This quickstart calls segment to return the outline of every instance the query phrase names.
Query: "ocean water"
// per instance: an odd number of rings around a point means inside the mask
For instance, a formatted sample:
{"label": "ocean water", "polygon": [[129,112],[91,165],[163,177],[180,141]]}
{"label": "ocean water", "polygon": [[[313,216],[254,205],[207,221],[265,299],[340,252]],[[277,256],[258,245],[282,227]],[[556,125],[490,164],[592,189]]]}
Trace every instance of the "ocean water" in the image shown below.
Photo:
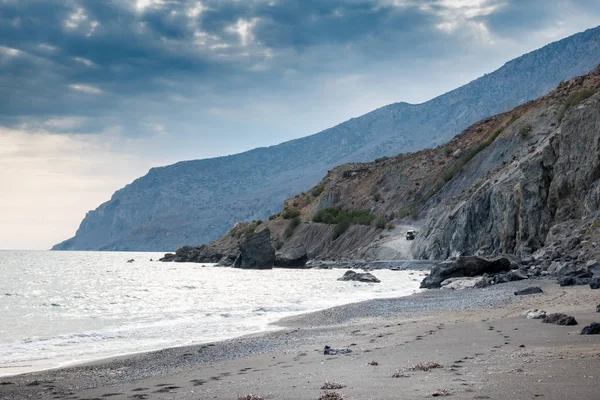
{"label": "ocean water", "polygon": [[292,270],[278,269],[263,271],[242,270],[197,264],[162,263],[156,261],[162,253],[0,251],[0,376],[51,368],[113,356],[225,339],[275,328],[270,323],[284,317],[362,300],[410,295],[417,290],[423,274],[418,272],[380,270],[373,273],[383,282],[378,284],[336,281],[344,270]]}

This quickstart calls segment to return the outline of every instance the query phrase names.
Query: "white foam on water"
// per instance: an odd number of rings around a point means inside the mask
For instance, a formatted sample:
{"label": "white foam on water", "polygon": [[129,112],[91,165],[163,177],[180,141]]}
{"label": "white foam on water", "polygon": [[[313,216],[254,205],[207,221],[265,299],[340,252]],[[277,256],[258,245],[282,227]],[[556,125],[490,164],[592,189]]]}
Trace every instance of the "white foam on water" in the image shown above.
{"label": "white foam on water", "polygon": [[368,299],[407,296],[417,291],[423,272],[378,270],[372,273],[383,281],[379,284],[336,281],[344,270],[294,270],[278,269],[262,271],[222,268],[209,265],[150,262],[161,257],[156,253],[53,252],[0,251],[0,309],[3,315],[0,330],[0,376],[41,370],[122,355],[226,339],[274,328],[269,324],[285,317]]}

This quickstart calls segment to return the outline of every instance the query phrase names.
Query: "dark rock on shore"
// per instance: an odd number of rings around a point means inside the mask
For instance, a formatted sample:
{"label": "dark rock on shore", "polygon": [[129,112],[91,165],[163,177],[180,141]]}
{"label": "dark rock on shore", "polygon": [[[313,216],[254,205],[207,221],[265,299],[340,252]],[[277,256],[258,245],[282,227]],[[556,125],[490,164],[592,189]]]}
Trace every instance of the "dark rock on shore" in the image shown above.
{"label": "dark rock on shore", "polygon": [[167,253],[164,257],[159,259],[159,261],[166,262],[184,262],[207,263],[218,263],[223,256],[213,248],[205,245],[201,245],[199,246],[182,246],[177,249],[175,254]]}
{"label": "dark rock on shore", "polygon": [[589,285],[591,289],[600,289],[600,279],[599,277],[595,277],[590,280]]}
{"label": "dark rock on shore", "polygon": [[342,277],[338,278],[338,281],[355,281],[373,283],[380,283],[380,280],[373,275],[369,273],[358,273],[349,269]]}
{"label": "dark rock on shore", "polygon": [[333,348],[328,345],[327,344],[324,348],[324,355],[330,355],[347,354],[352,353],[352,350],[347,348]]}
{"label": "dark rock on shore", "polygon": [[596,312],[599,312],[600,314],[600,304],[598,304],[596,308]]}
{"label": "dark rock on shore", "polygon": [[565,263],[557,268],[555,273],[558,279],[559,284],[562,286],[585,285],[589,284],[592,277],[592,273],[585,267],[576,266],[572,263]]}
{"label": "dark rock on shore", "polygon": [[566,314],[558,313],[554,313],[546,316],[542,321],[544,323],[550,323],[558,325],[569,326],[577,325],[578,324],[574,317],[572,316],[567,316]]}
{"label": "dark rock on shore", "polygon": [[599,335],[600,333],[600,323],[595,322],[590,325],[583,328],[581,332],[581,335]]}
{"label": "dark rock on shore", "polygon": [[528,288],[514,292],[514,295],[518,295],[516,296],[523,295],[542,294],[543,292],[543,290],[541,288],[537,287],[528,287]]}
{"label": "dark rock on shore", "polygon": [[500,257],[489,260],[483,258],[472,256],[458,257],[456,260],[446,261],[433,267],[430,273],[421,283],[420,287],[429,289],[441,287],[441,283],[447,279],[458,277],[472,277],[487,274],[495,274],[510,271],[514,264],[507,257]]}
{"label": "dark rock on shore", "polygon": [[240,254],[235,261],[233,266],[236,268],[253,269],[272,269],[275,262],[275,249],[271,246],[270,231],[268,228],[253,235],[240,244],[239,247]]}
{"label": "dark rock on shore", "polygon": [[302,246],[293,247],[285,248],[280,252],[276,253],[275,262],[274,266],[281,268],[304,268],[308,260],[307,250]]}

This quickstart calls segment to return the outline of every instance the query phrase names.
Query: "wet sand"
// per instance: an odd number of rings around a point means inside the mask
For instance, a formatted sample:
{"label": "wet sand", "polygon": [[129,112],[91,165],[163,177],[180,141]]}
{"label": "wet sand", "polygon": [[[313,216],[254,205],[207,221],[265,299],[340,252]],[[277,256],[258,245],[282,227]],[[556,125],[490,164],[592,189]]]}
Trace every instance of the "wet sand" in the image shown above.
{"label": "wet sand", "polygon": [[[543,399],[598,398],[598,381],[600,377],[600,336],[580,336],[581,329],[592,322],[600,322],[600,313],[596,313],[596,305],[600,303],[600,290],[592,290],[588,287],[560,287],[551,281],[522,281],[489,288],[455,292],[435,290],[404,298],[377,300],[347,305],[280,321],[281,330],[216,343],[178,348],[110,359],[75,367],[9,377],[0,379],[0,399],[236,399],[241,395],[256,394],[265,399],[318,399],[326,381],[344,384],[343,388],[335,391],[348,399],[419,399],[449,396],[462,399]],[[535,308],[575,315],[579,326],[557,326],[526,319],[520,313]],[[539,295],[515,297],[513,291],[533,284],[541,286],[546,293]],[[352,353],[341,355],[323,355],[324,345],[351,349]],[[414,372],[410,367],[427,362],[439,363],[443,367]],[[401,378],[391,376],[398,371]]]}

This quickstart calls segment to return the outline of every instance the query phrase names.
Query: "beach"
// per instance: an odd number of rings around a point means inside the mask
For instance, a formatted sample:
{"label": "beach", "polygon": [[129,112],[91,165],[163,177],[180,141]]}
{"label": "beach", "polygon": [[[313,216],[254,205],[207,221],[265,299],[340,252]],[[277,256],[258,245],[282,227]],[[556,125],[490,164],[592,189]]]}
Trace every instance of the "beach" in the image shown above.
{"label": "beach", "polygon": [[[598,398],[597,380],[600,376],[600,336],[583,336],[579,334],[583,327],[600,320],[596,307],[600,302],[600,292],[586,287],[560,287],[552,280],[531,281],[527,280],[485,288],[459,291],[431,290],[407,297],[366,301],[284,319],[278,322],[279,330],[208,344],[175,348],[108,359],[84,365],[8,377],[0,379],[0,399],[234,399],[254,393],[264,399],[317,399],[326,391],[321,389],[326,382],[339,383],[345,387],[334,390],[346,399],[417,399],[448,396],[469,399],[542,399]],[[528,309],[543,309],[549,313],[560,312],[575,316],[578,322],[577,326],[560,326],[527,319],[521,314]],[[532,285],[540,286],[545,294],[515,297],[513,291]],[[353,351],[347,354],[323,355],[325,345]],[[412,368],[430,362],[437,367],[425,371]]]}

